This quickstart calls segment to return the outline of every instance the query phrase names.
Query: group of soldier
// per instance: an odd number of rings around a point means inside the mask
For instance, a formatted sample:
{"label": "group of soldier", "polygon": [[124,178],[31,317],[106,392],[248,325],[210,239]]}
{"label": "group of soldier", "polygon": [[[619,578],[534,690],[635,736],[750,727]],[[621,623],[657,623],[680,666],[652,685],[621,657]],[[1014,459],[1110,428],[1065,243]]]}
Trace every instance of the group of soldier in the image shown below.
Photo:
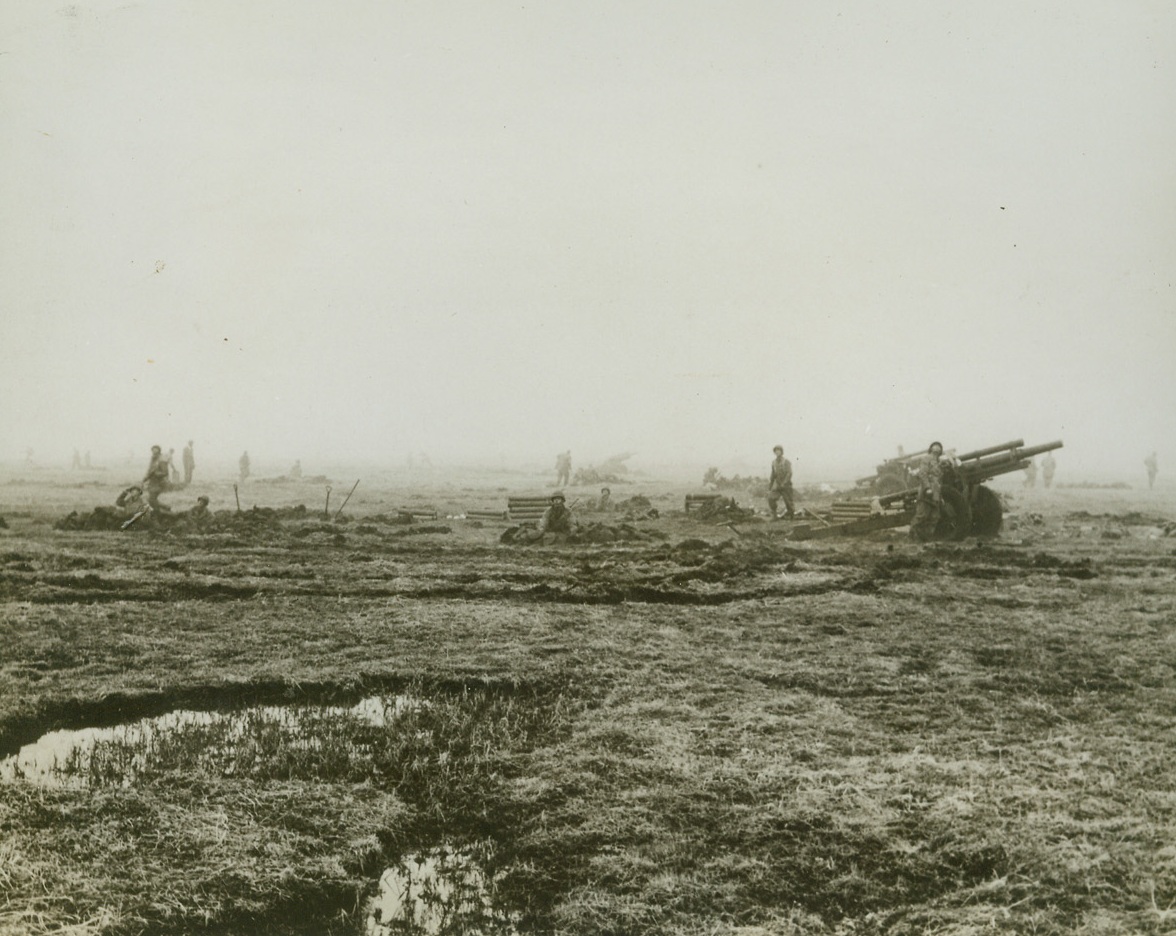
{"label": "group of soldier", "polygon": [[[1041,466],[1044,488],[1051,488],[1056,469],[1056,461],[1051,453],[1047,452]],[[1034,460],[1030,459],[1024,470],[1025,477],[1024,486],[1030,488],[1036,487],[1038,469]]]}
{"label": "group of soldier", "polygon": [[[195,466],[193,441],[189,440],[182,452],[182,482],[173,461],[174,448],[164,455],[160,446],[152,446],[150,463],[141,484],[132,486],[120,493],[115,506],[129,518],[135,519],[150,511],[170,511],[159,500],[160,494],[189,486],[192,480]],[[933,536],[942,511],[942,480],[944,448],[937,440],[918,461],[915,476],[917,485],[916,512],[910,527],[910,537],[918,541],[925,541]],[[771,520],[794,519],[796,514],[791,461],[785,457],[783,446],[775,445],[769,471],[767,501]],[[567,505],[565,493],[558,491],[551,495],[550,502],[534,529],[528,531],[520,538],[540,541],[552,534],[572,534],[577,528],[576,518]],[[569,483],[571,459],[569,449],[556,457],[557,485]],[[1051,487],[1056,468],[1056,460],[1048,452],[1042,463],[1043,481],[1045,488]],[[1157,455],[1153,452],[1145,460],[1150,488],[1157,473]],[[204,515],[208,512],[209,498],[201,495],[188,515]],[[250,476],[249,452],[244,452],[239,461],[240,478],[242,482]],[[596,505],[599,510],[609,510],[611,491],[605,486]],[[1036,483],[1037,468],[1032,460],[1026,468],[1026,486],[1033,487]],[[301,464],[296,463],[297,474],[301,475]],[[782,500],[784,508],[783,515],[778,511]]]}
{"label": "group of soldier", "polygon": [[[150,512],[169,513],[171,509],[158,499],[166,492],[185,488],[191,484],[195,468],[194,443],[190,439],[182,452],[183,477],[174,464],[174,448],[164,454],[160,445],[152,446],[149,464],[142,481],[123,490],[116,500],[116,507],[131,523]],[[207,514],[210,499],[202,495],[187,515],[197,517]]]}

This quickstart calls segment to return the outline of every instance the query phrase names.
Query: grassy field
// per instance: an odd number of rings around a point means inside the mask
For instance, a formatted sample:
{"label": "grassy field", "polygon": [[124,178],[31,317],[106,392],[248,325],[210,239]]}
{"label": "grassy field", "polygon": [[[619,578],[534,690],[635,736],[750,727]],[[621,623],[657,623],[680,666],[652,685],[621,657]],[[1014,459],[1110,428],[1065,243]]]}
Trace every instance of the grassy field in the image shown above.
{"label": "grassy field", "polygon": [[[79,784],[0,783],[0,932],[16,934],[358,933],[381,872],[406,855],[481,843],[498,903],[522,932],[581,934],[1155,934],[1176,932],[1176,535],[1176,490],[1008,490],[1012,505],[1000,539],[913,546],[899,530],[856,540],[789,541],[776,525],[704,526],[681,514],[683,488],[646,479],[613,490],[615,500],[645,493],[662,516],[629,524],[635,535],[610,544],[510,548],[497,542],[505,525],[452,518],[471,508],[502,508],[507,492],[539,492],[543,480],[505,474],[366,478],[339,521],[322,519],[322,485],[249,483],[241,492],[245,513],[221,515],[207,531],[56,531],[60,516],[111,503],[121,486],[103,477],[11,472],[0,481],[0,755],[12,755],[50,729],[120,724],[178,709],[239,710],[255,705],[349,704],[376,693],[424,700],[388,723],[328,728],[313,744],[260,731],[232,747],[196,734],[153,758],[131,778],[106,773]],[[227,478],[170,498],[178,507],[208,492],[215,508],[236,507]],[[438,519],[394,523],[397,506],[436,506]],[[253,509],[309,506],[306,516]]]}

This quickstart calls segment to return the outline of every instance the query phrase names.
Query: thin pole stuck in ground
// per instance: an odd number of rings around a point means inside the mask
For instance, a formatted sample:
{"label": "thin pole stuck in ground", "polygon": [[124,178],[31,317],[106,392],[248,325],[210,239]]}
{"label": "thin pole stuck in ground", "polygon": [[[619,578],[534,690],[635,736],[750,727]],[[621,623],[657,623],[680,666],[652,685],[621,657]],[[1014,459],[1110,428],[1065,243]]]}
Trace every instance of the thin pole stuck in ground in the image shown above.
{"label": "thin pole stuck in ground", "polygon": [[336,521],[360,482],[358,478],[355,483],[337,512],[336,513],[335,518]]}

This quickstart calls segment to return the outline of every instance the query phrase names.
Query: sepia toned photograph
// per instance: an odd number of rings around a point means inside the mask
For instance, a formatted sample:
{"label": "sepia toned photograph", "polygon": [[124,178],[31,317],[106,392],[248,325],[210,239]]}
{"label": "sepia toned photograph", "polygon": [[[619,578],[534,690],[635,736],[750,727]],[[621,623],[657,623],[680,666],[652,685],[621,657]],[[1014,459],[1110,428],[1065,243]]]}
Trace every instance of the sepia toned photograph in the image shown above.
{"label": "sepia toned photograph", "polygon": [[1176,924],[1176,7],[1154,0],[1017,3],[569,0],[4,0],[0,19],[0,936],[1169,936]]}

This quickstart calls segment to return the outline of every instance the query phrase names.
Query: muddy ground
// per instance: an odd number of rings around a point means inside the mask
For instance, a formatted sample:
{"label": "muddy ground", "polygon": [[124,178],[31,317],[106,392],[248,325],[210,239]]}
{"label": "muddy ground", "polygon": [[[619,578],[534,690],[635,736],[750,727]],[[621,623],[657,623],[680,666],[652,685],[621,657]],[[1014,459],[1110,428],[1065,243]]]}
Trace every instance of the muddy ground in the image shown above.
{"label": "muddy ground", "polygon": [[[1166,933],[1176,931],[1176,535],[1176,490],[1024,490],[1010,483],[1007,527],[998,539],[914,546],[900,529],[853,540],[790,541],[785,524],[704,525],[682,513],[684,487],[641,478],[613,497],[649,496],[656,519],[584,514],[584,519],[637,531],[614,542],[521,547],[499,544],[506,522],[462,520],[465,510],[502,510],[507,495],[543,492],[545,480],[516,474],[365,478],[339,519],[333,514],[354,478],[338,481],[325,519],[321,483],[245,484],[239,516],[228,478],[165,497],[178,508],[210,494],[215,524],[118,532],[54,529],[61,517],[111,503],[123,485],[100,476],[12,470],[0,480],[0,755],[12,754],[50,729],[118,724],[178,709],[351,702],[374,692],[408,693],[431,701],[408,727],[371,733],[339,757],[263,752],[242,766],[188,752],[122,781],[52,786],[0,783],[0,933],[357,933],[381,872],[400,857],[444,844],[492,843],[494,896],[521,933]],[[404,522],[402,508],[438,515]]]}

